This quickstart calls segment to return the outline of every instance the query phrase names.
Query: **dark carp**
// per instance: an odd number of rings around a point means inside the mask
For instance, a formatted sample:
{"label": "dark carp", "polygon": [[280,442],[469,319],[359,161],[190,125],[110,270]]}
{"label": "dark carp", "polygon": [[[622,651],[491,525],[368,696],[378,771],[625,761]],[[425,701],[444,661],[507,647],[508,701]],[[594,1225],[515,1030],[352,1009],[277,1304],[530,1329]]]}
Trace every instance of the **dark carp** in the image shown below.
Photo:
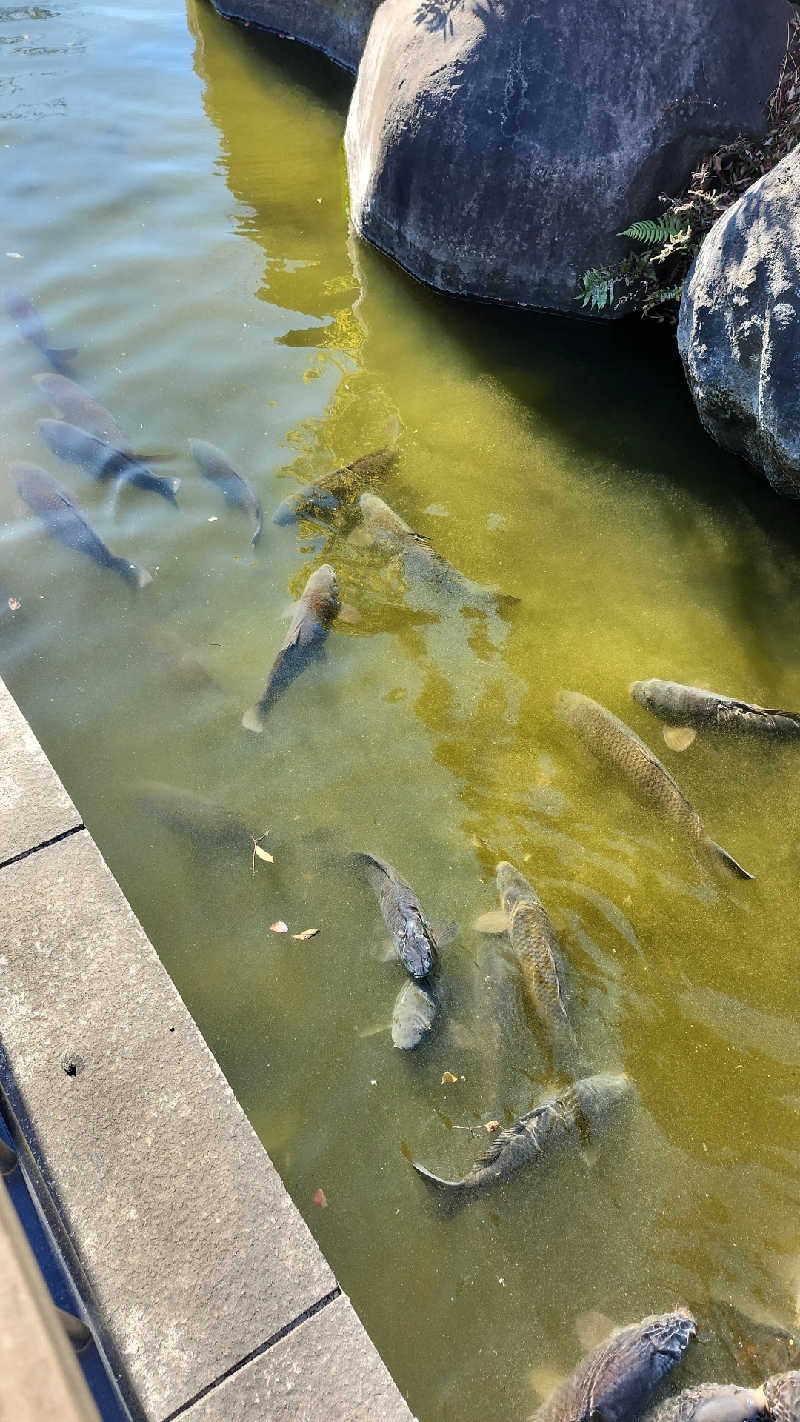
{"label": "dark carp", "polygon": [[339,509],[353,505],[362,493],[380,481],[396,463],[398,456],[396,449],[386,448],[361,457],[350,464],[318,479],[291,494],[279,504],[273,515],[273,523],[285,525],[303,518],[315,518],[333,515]]}
{"label": "dark carp", "polygon": [[554,1070],[563,1072],[576,1071],[578,1051],[565,1000],[563,956],[555,929],[536,892],[525,877],[510,862],[504,861],[497,865],[496,877],[512,949],[519,964],[525,995],[548,1032],[552,1049]]}
{"label": "dark carp", "polygon": [[727,734],[786,740],[800,738],[800,714],[784,710],[766,708],[698,688],[669,681],[652,679],[631,683],[630,693],[635,701],[669,726]]}
{"label": "dark carp", "polygon": [[136,797],[141,808],[171,831],[204,849],[240,850],[249,858],[254,838],[234,813],[185,790],[180,790],[165,783],[152,781],[143,783]]}
{"label": "dark carp", "polygon": [[524,1167],[553,1159],[568,1147],[585,1148],[606,1128],[614,1116],[634,1095],[634,1086],[626,1075],[599,1074],[577,1080],[559,1096],[546,1102],[520,1118],[493,1138],[486,1151],[463,1179],[447,1180],[437,1176],[415,1160],[414,1168],[430,1187],[452,1206],[501,1184]]}
{"label": "dark carp", "polygon": [[681,829],[693,845],[705,853],[715,865],[740,879],[752,879],[752,875],[745,870],[720,846],[708,836],[696,811],[682,793],[672,775],[633,730],[607,709],[590,698],[577,692],[562,692],[558,704],[559,713],[574,729],[591,752],[619,775],[629,791],[648,807],[657,811]]}
{"label": "dark carp", "polygon": [[399,992],[394,1005],[391,1034],[394,1046],[401,1050],[408,1051],[416,1049],[430,1034],[438,1017],[439,1007],[437,995],[433,984],[426,979],[407,981]]}
{"label": "dark carp", "polygon": [[533,1415],[529,1422],[636,1422],[660,1382],[680,1361],[696,1334],[695,1320],[687,1309],[679,1308],[672,1312],[650,1317],[613,1333],[606,1342],[589,1354]]}
{"label": "dark carp", "polygon": [[413,979],[427,978],[434,968],[437,960],[437,945],[432,929],[421,908],[415,893],[390,864],[365,851],[352,855],[352,862],[363,874],[375,893],[386,925],[389,930],[396,954]]}
{"label": "dark carp", "polygon": [[181,482],[179,478],[167,478],[155,475],[131,454],[86,431],[64,421],[42,419],[37,422],[38,433],[54,454],[63,460],[82,466],[102,482],[115,479],[158,494],[174,504]]}
{"label": "dark carp", "polygon": [[324,644],[331,626],[341,609],[334,570],[329,564],[324,564],[311,575],[296,606],[288,632],[272,666],[262,695],[258,702],[243,715],[242,724],[245,729],[258,733],[263,732],[267,714],[284,691],[306,668],[310,663],[324,655]]}
{"label": "dark carp", "polygon": [[642,1422],[757,1422],[768,1417],[767,1403],[763,1388],[753,1390],[734,1385],[720,1384],[701,1384],[684,1390],[681,1394],[667,1399],[646,1414]]}
{"label": "dark carp", "polygon": [[3,291],[3,303],[7,313],[16,326],[21,336],[36,347],[56,371],[62,371],[77,355],[77,348],[67,348],[57,349],[50,346],[48,334],[42,318],[34,305],[21,293],[11,288]]}
{"label": "dark carp", "polygon": [[486,611],[507,611],[520,602],[517,597],[496,592],[469,579],[432,548],[427,539],[415,532],[382,500],[372,493],[362,493],[359,503],[365,533],[373,544],[400,558],[404,577],[409,586],[419,583],[430,586],[444,600]]}
{"label": "dark carp", "polygon": [[134,563],[112,553],[90,525],[82,512],[66,492],[42,469],[35,465],[16,464],[11,471],[19,493],[31,509],[42,521],[50,534],[66,545],[91,558],[101,566],[110,568],[136,587],[142,588],[152,581],[151,575]]}
{"label": "dark carp", "polygon": [[218,488],[229,506],[243,509],[253,518],[254,526],[251,542],[254,547],[263,533],[263,516],[260,502],[256,494],[243,477],[235,471],[221,450],[207,441],[192,438],[187,441],[188,449],[204,476]]}
{"label": "dark carp", "polygon": [[76,383],[62,375],[49,373],[33,375],[33,381],[44,396],[66,421],[101,440],[124,447],[126,443],[125,437],[110,412],[94,400]]}

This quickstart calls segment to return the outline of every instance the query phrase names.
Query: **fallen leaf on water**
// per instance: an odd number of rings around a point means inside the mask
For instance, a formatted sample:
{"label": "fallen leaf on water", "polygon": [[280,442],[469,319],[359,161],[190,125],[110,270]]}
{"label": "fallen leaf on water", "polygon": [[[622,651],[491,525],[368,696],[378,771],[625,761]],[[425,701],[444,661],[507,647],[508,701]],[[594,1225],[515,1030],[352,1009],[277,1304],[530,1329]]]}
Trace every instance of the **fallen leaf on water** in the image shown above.
{"label": "fallen leaf on water", "polygon": [[279,920],[270,925],[270,931],[279,934],[284,934],[288,932],[288,926],[284,921]]}
{"label": "fallen leaf on water", "polygon": [[317,928],[310,928],[298,933],[292,934],[292,939],[304,941],[316,936],[321,931]]}
{"label": "fallen leaf on water", "polygon": [[457,1083],[457,1077],[448,1071],[445,1071],[442,1076],[441,1081],[441,1085]]}
{"label": "fallen leaf on water", "polygon": [[267,851],[263,849],[257,842],[254,846],[254,852],[257,857],[269,863],[274,863],[274,857]]}
{"label": "fallen leaf on water", "polygon": [[484,1128],[487,1132],[492,1133],[498,1131],[500,1128],[500,1122],[497,1120],[491,1120],[483,1124]]}
{"label": "fallen leaf on water", "polygon": [[327,1208],[327,1200],[324,1191],[319,1187],[312,1196],[312,1203],[321,1208]]}
{"label": "fallen leaf on water", "polygon": [[21,601],[13,596],[8,597],[8,605],[10,610],[14,611],[18,610],[21,606]]}

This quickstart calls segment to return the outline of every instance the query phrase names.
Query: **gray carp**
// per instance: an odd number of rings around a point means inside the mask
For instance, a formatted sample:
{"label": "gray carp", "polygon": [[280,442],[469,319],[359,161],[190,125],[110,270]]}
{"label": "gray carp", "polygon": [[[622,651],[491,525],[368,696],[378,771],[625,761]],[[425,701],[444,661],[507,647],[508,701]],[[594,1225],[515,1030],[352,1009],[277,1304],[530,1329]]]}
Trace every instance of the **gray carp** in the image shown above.
{"label": "gray carp", "polygon": [[784,710],[766,708],[698,688],[669,681],[651,679],[632,683],[629,691],[635,701],[670,726],[738,735],[748,735],[772,739],[800,739],[800,714]]}
{"label": "gray carp", "polygon": [[757,1422],[768,1417],[766,1398],[763,1388],[753,1390],[734,1385],[720,1384],[702,1384],[685,1389],[681,1394],[667,1399],[646,1414],[642,1422]]}
{"label": "gray carp", "polygon": [[50,373],[33,375],[33,380],[44,396],[65,420],[104,441],[125,447],[125,437],[110,412],[90,397],[79,385],[62,375]]}
{"label": "gray carp", "polygon": [[323,564],[309,578],[295,609],[288,632],[272,666],[262,695],[258,702],[243,715],[242,724],[245,729],[258,733],[263,732],[267,714],[283,692],[306,668],[310,662],[324,656],[324,644],[330,629],[341,608],[334,569],[328,564]]}
{"label": "gray carp", "polygon": [[558,704],[559,714],[570,723],[589,750],[603,762],[620,774],[628,790],[647,806],[659,812],[683,831],[694,846],[707,854],[714,863],[741,880],[753,878],[729,854],[708,836],[696,811],[685,797],[671,774],[633,730],[607,709],[589,697],[576,692],[562,692]]}
{"label": "gray carp", "polygon": [[436,593],[444,599],[481,610],[508,610],[520,601],[517,597],[496,592],[469,579],[432,548],[427,539],[415,532],[382,500],[372,493],[362,493],[359,503],[365,532],[374,544],[401,558],[403,566],[403,576],[410,585],[419,582],[432,586]]}
{"label": "gray carp", "polygon": [[696,1335],[695,1319],[687,1309],[679,1308],[673,1312],[650,1317],[613,1333],[606,1342],[589,1354],[533,1415],[529,1422],[636,1422],[660,1382],[677,1364]]}
{"label": "gray carp", "polygon": [[56,371],[62,371],[77,355],[77,348],[67,348],[57,349],[50,346],[46,328],[36,307],[21,293],[11,288],[3,291],[3,302],[6,312],[16,325],[21,337],[36,346]]}
{"label": "gray carp", "polygon": [[766,1398],[769,1417],[775,1422],[797,1422],[800,1417],[800,1371],[792,1371],[768,1378],[764,1385],[764,1393]]}
{"label": "gray carp", "polygon": [[558,1097],[550,1100],[523,1116],[493,1138],[486,1151],[463,1179],[447,1180],[437,1176],[415,1161],[414,1168],[432,1189],[446,1198],[449,1204],[458,1204],[486,1190],[501,1184],[522,1168],[552,1159],[568,1147],[579,1148],[593,1143],[595,1135],[602,1132],[622,1106],[633,1097],[634,1087],[626,1075],[601,1074],[577,1080]]}
{"label": "gray carp", "polygon": [[156,476],[132,455],[86,431],[64,421],[42,419],[37,422],[37,430],[42,439],[59,458],[83,467],[101,481],[116,479],[156,493],[176,505],[175,495],[180,487],[180,479]]}
{"label": "gray carp", "polygon": [[549,1033],[553,1054],[553,1064],[556,1071],[573,1071],[577,1064],[577,1044],[568,1015],[563,983],[564,975],[563,957],[555,929],[537,894],[526,878],[506,860],[498,864],[496,872],[497,884],[508,926],[507,930],[514,954],[518,962],[526,996]]}
{"label": "gray carp", "polygon": [[275,510],[272,521],[280,526],[302,519],[335,514],[341,507],[353,505],[362,492],[381,480],[396,463],[398,456],[396,449],[386,448],[361,457],[350,464],[320,478],[287,496]]}
{"label": "gray carp", "polygon": [[251,540],[253,547],[257,544],[263,532],[263,515],[259,499],[244,478],[235,471],[221,450],[207,441],[192,438],[187,441],[188,449],[204,476],[218,488],[229,506],[242,508],[251,515],[254,521],[254,530]]}
{"label": "gray carp", "polygon": [[205,800],[191,792],[177,789],[165,783],[152,781],[142,784],[137,799],[141,808],[165,825],[171,831],[206,849],[217,848],[243,851],[248,860],[254,839],[245,826],[233,812]]}
{"label": "gray carp", "polygon": [[438,1016],[439,1004],[434,986],[427,979],[407,981],[399,992],[395,1002],[392,1020],[392,1040],[395,1047],[405,1051],[414,1050],[431,1032]]}
{"label": "gray carp", "polygon": [[390,864],[365,851],[352,856],[352,862],[360,869],[375,893],[386,925],[390,932],[395,952],[413,979],[424,979],[432,972],[437,960],[437,945],[431,928],[411,887],[401,878]]}
{"label": "gray carp", "polygon": [[113,554],[90,525],[82,512],[66,492],[42,469],[35,465],[16,464],[11,471],[19,493],[31,509],[42,521],[50,534],[68,546],[116,572],[126,581],[140,589],[152,581],[151,575],[131,561]]}

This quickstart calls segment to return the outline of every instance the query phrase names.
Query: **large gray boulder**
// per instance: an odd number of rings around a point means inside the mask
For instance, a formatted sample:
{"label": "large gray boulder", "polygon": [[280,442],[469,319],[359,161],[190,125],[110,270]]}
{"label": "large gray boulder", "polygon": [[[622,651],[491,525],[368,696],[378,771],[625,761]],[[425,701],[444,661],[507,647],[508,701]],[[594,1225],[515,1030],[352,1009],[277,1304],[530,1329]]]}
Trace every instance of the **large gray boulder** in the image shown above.
{"label": "large gray boulder", "polygon": [[635,220],[657,214],[659,194],[681,189],[699,156],[741,132],[763,129],[765,101],[778,78],[790,10],[785,0],[540,0],[385,0],[376,10],[358,72],[346,130],[352,218],[358,231],[427,283],[454,294],[577,314],[576,287],[584,269],[619,259],[628,246],[614,235]]}
{"label": "large gray boulder", "polygon": [[715,441],[756,465],[778,491],[800,498],[800,150],[796,149],[754,185],[719,219],[703,242],[684,289],[678,331],[679,348],[700,419]]}
{"label": "large gray boulder", "polygon": [[213,0],[214,7],[224,16],[299,40],[323,52],[344,68],[355,72],[364,46],[372,17],[381,0]]}

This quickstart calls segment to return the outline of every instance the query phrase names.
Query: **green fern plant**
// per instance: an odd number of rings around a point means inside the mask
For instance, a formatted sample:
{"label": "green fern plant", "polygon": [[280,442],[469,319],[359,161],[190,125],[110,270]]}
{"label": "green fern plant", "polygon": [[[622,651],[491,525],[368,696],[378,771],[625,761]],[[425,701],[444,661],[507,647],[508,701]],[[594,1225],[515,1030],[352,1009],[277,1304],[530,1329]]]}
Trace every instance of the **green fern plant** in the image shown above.
{"label": "green fern plant", "polygon": [[595,268],[584,271],[576,298],[581,301],[584,308],[588,306],[592,309],[601,311],[613,303],[616,277],[607,268]]}
{"label": "green fern plant", "polygon": [[655,220],[648,219],[636,222],[617,235],[630,238],[649,246],[666,243],[678,237],[683,235],[680,217],[670,212]]}

